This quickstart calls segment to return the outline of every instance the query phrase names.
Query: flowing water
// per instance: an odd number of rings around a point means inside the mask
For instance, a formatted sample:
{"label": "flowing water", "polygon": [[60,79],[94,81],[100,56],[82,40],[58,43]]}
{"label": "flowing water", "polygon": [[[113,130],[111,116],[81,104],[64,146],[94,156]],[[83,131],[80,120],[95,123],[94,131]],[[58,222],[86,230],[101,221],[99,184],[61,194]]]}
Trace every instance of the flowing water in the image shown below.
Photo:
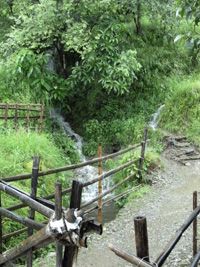
{"label": "flowing water", "polygon": [[[64,117],[60,114],[60,112],[53,108],[50,112],[50,116],[57,124],[63,131],[66,135],[73,139],[78,153],[82,162],[86,162],[86,158],[84,155],[82,151],[83,145],[83,138],[79,135],[73,131],[69,123],[65,121]],[[96,177],[98,177],[98,169],[95,167],[89,165],[78,169],[76,169],[74,173],[74,178],[83,182],[91,180]],[[96,182],[95,184],[91,185],[86,188],[84,188],[82,196],[83,198],[83,202],[86,202],[97,196],[98,192],[98,187]],[[103,181],[103,191],[107,190],[109,187],[109,178]]]}
{"label": "flowing water", "polygon": [[156,130],[158,125],[159,119],[160,114],[165,105],[161,105],[158,109],[152,116],[151,121],[150,119],[149,125],[154,131]]}

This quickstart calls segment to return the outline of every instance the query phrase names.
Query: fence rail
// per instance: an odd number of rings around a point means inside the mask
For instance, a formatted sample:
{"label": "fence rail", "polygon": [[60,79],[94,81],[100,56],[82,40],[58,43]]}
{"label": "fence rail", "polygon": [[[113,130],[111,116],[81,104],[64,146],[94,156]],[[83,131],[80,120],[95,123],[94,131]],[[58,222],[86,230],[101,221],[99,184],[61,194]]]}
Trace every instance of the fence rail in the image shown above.
{"label": "fence rail", "polygon": [[0,120],[4,120],[4,125],[6,129],[8,121],[13,121],[14,127],[16,129],[17,129],[19,125],[19,121],[23,121],[26,125],[27,130],[30,128],[31,122],[37,120],[38,122],[38,130],[40,131],[42,130],[45,116],[44,113],[44,105],[42,104],[27,104],[13,103],[15,104],[7,103],[0,103]]}
{"label": "fence rail", "polygon": [[[6,233],[0,232],[0,246],[5,240],[28,231],[28,238],[18,245],[17,249],[13,248],[5,252],[0,255],[0,264],[4,264],[9,260],[13,260],[21,256],[22,254],[27,253],[27,266],[32,267],[33,257],[33,251],[37,248],[56,240],[56,251],[57,263],[56,267],[71,267],[75,251],[77,246],[87,246],[87,241],[84,234],[93,230],[101,234],[102,230],[101,224],[89,219],[85,219],[84,214],[88,214],[94,210],[101,209],[103,205],[118,198],[124,197],[135,189],[130,189],[107,200],[102,201],[102,199],[123,184],[131,180],[135,177],[136,173],[132,173],[106,191],[100,193],[95,197],[89,201],[81,205],[81,195],[83,189],[95,183],[100,183],[105,179],[131,166],[138,164],[138,170],[137,174],[141,176],[144,158],[145,148],[147,141],[147,135],[145,129],[144,139],[141,144],[137,144],[112,154],[103,156],[100,153],[98,157],[88,161],[39,172],[39,159],[34,157],[32,173],[18,175],[9,177],[1,178],[0,183],[0,192],[3,192],[21,201],[21,203],[6,208],[0,206],[0,224],[1,218],[6,217],[15,221],[27,227],[25,227],[11,233]],[[37,197],[37,181],[39,177],[53,174],[57,174],[64,171],[74,170],[85,166],[97,163],[100,164],[107,159],[111,159],[129,152],[133,151],[141,146],[141,154],[140,158],[135,160],[131,159],[123,164],[104,173],[100,172],[97,177],[85,182],[73,181],[72,187],[63,190],[56,184],[55,193],[44,197]],[[9,184],[9,182],[25,180],[31,178],[31,194],[26,193],[14,186]],[[62,196],[71,193],[70,207],[67,210],[62,207]],[[30,209],[29,218],[25,218],[13,212],[25,207]],[[35,210],[49,219],[45,222],[37,222],[35,219]],[[63,257],[61,252],[62,248],[61,244],[66,245]],[[61,219],[63,227],[59,228],[57,223]],[[88,209],[88,206],[98,201],[98,204]],[[74,223],[72,232],[69,231],[69,226]],[[78,236],[75,241],[70,233]],[[23,110],[25,106],[21,105],[19,109]],[[80,211],[74,211],[73,208],[78,208]],[[6,106],[0,105],[0,110]],[[32,229],[36,229],[38,232],[34,233]],[[55,198],[54,202],[48,201]],[[10,108],[15,109],[14,105]]]}

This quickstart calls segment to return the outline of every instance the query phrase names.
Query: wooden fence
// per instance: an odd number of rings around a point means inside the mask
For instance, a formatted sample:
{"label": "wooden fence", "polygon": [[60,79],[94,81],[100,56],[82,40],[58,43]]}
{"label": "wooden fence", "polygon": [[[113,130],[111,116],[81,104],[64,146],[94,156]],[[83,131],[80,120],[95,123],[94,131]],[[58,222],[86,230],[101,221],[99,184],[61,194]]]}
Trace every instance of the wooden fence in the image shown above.
{"label": "wooden fence", "polygon": [[[33,252],[38,249],[45,246],[50,243],[56,242],[56,267],[71,267],[78,247],[87,247],[87,238],[85,235],[87,232],[94,231],[100,234],[102,233],[102,207],[111,201],[122,198],[137,188],[137,187],[129,189],[121,193],[103,201],[104,197],[108,195],[121,185],[133,179],[137,175],[139,182],[142,178],[142,171],[145,153],[145,149],[147,141],[147,129],[144,130],[144,138],[141,144],[137,144],[110,155],[102,156],[101,149],[99,146],[98,157],[88,161],[45,171],[39,171],[39,163],[40,161],[38,157],[34,157],[33,164],[32,173],[25,174],[9,177],[5,177],[0,180],[0,190],[11,196],[20,200],[21,204],[8,207],[0,207],[0,247],[1,251],[0,260],[0,266],[16,259],[26,254],[27,256],[27,266],[32,267],[33,259]],[[70,188],[62,189],[62,183],[56,183],[54,193],[43,197],[37,197],[38,178],[52,174],[57,174],[61,172],[77,169],[97,162],[99,167],[98,175],[89,181],[82,182],[74,180]],[[106,172],[102,172],[102,162],[108,159],[111,159],[132,151],[141,146],[141,155],[139,159],[131,159],[119,166]],[[130,174],[119,182],[107,190],[102,193],[102,181],[106,178],[138,163],[138,171]],[[26,232],[28,235],[27,239],[23,241],[15,247],[7,251],[3,252],[3,242],[10,238]],[[97,182],[99,191],[97,196],[85,203],[81,204],[81,197],[83,189]],[[11,233],[4,233],[2,219],[4,216],[23,225],[25,227]],[[31,178],[31,194],[20,190],[9,182],[25,180]],[[62,204],[62,196],[71,193],[69,209],[64,208]],[[29,208],[29,216],[25,218],[13,212],[25,207]],[[98,210],[98,222],[87,217],[93,210]],[[48,219],[43,222],[36,221],[35,216],[36,211]],[[97,200],[99,204],[94,204]]]}
{"label": "wooden fence", "polygon": [[[16,103],[12,104],[4,103],[0,103],[0,120],[4,121],[4,127],[7,128],[8,124],[12,122],[13,127],[16,129],[19,127],[19,123],[21,123],[26,126],[27,131],[28,130],[33,122],[37,122],[38,127],[38,131],[41,131],[43,127],[44,119],[44,105],[40,104],[22,104]],[[35,127],[37,125],[34,125],[34,129]]]}
{"label": "wooden fence", "polygon": [[197,194],[196,190],[193,194],[193,211],[180,228],[176,232],[175,236],[171,239],[164,249],[154,262],[150,262],[149,254],[148,235],[146,218],[142,216],[136,217],[134,218],[135,236],[135,241],[137,256],[129,254],[117,248],[111,244],[108,246],[110,250],[114,252],[118,256],[128,262],[134,265],[144,267],[159,267],[163,266],[167,259],[178,243],[183,235],[190,225],[193,225],[193,260],[190,267],[197,267],[200,259],[200,249],[198,252],[198,248],[197,241],[198,241],[197,234],[198,234],[197,229],[197,217],[200,213],[200,205],[197,204]]}

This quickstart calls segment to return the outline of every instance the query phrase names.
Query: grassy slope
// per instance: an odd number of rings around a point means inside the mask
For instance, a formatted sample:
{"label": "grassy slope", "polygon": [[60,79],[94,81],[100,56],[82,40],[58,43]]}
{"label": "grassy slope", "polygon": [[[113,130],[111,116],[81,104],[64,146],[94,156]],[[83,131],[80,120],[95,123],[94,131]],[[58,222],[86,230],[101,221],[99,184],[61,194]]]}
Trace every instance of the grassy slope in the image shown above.
{"label": "grassy slope", "polygon": [[163,110],[161,120],[160,122],[161,126],[169,131],[177,133],[178,132],[183,134],[187,136],[191,140],[200,145],[200,75],[194,75],[178,81],[176,78],[175,82],[173,79],[169,85],[171,88],[171,92],[166,100],[165,107]]}

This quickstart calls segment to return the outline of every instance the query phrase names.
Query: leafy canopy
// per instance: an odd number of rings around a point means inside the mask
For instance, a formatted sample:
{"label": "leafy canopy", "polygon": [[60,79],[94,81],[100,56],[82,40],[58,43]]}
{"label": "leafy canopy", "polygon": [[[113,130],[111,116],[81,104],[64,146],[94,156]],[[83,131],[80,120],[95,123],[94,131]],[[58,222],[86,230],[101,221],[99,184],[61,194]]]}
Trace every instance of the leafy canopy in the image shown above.
{"label": "leafy canopy", "polygon": [[[55,53],[57,62],[56,64],[60,66],[61,71],[56,72],[67,80],[64,85],[67,90],[62,90],[58,93],[60,85],[52,92],[53,98],[61,99],[80,88],[86,88],[89,90],[95,87],[98,90],[104,90],[109,93],[113,91],[118,94],[122,94],[129,91],[131,85],[136,77],[141,66],[137,60],[137,54],[135,49],[129,49],[126,37],[128,33],[125,24],[129,17],[124,13],[123,4],[116,0],[79,0],[81,1],[68,0],[64,1],[63,5],[58,8],[55,0],[42,0],[38,4],[31,4],[28,0],[26,8],[19,9],[19,1],[13,9],[16,13],[13,17],[13,26],[11,31],[8,36],[7,41],[1,44],[0,48],[2,54],[7,56],[13,53],[27,53],[27,49],[33,51],[37,58],[42,54],[46,55],[48,51]],[[43,81],[42,89],[49,92],[48,87],[52,86],[52,82],[45,86]],[[27,73],[32,73],[32,65]],[[24,0],[21,5],[24,6]]]}

